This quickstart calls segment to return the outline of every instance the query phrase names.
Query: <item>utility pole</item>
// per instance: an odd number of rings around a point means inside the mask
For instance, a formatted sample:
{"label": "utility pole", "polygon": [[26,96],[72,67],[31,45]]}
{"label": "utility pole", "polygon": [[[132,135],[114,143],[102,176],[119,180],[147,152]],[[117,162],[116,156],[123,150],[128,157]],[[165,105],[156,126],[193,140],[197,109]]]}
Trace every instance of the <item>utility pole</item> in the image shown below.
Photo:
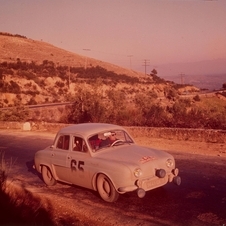
{"label": "utility pole", "polygon": [[130,69],[131,71],[131,57],[134,55],[127,55],[129,56],[126,56],[130,58]]}
{"label": "utility pole", "polygon": [[151,60],[144,59],[144,65],[141,65],[145,67],[145,76],[146,74],[146,67],[151,65],[149,65],[150,61]]}
{"label": "utility pole", "polygon": [[[85,64],[85,70],[87,67],[87,57],[86,55]],[[90,49],[82,49],[85,51],[90,51]]]}
{"label": "utility pole", "polygon": [[68,82],[69,92],[70,90],[70,79],[71,73],[70,75],[71,71],[70,73],[71,69],[71,66],[69,66],[69,71]]}
{"label": "utility pole", "polygon": [[181,80],[181,85],[185,84],[184,83],[184,74],[182,73],[180,74]]}

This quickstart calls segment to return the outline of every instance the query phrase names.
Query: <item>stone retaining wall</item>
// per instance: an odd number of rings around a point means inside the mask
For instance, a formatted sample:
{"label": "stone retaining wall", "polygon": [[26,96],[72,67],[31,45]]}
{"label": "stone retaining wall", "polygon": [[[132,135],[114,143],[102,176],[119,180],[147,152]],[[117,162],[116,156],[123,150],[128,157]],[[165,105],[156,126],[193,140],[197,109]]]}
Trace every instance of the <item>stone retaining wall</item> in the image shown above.
{"label": "stone retaining wall", "polygon": [[126,129],[130,132],[133,137],[140,136],[146,137],[161,138],[175,140],[179,140],[194,141],[201,142],[220,143],[226,143],[226,131],[224,130],[220,130],[200,129],[196,129],[176,128],[163,128],[143,127],[127,127]]}
{"label": "stone retaining wall", "polygon": [[[195,129],[175,128],[163,128],[143,127],[125,127],[130,134],[135,138],[139,136],[140,137],[146,137],[161,138],[175,140],[181,140],[201,142],[220,143],[226,143],[226,130]],[[0,129],[18,129],[22,130],[41,131],[50,131],[55,133],[61,128],[68,126],[68,124],[55,123],[37,122],[39,123],[29,122],[24,123],[16,122],[0,122]]]}

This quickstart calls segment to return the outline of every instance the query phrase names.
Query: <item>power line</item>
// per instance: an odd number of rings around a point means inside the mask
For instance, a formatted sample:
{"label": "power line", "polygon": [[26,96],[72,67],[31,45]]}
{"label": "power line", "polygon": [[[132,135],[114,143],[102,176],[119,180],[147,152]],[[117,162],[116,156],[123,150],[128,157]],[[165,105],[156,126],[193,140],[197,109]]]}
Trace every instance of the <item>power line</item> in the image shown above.
{"label": "power line", "polygon": [[146,74],[146,70],[147,66],[151,66],[149,65],[150,61],[151,60],[144,59],[144,65],[141,65],[145,67],[145,76]]}

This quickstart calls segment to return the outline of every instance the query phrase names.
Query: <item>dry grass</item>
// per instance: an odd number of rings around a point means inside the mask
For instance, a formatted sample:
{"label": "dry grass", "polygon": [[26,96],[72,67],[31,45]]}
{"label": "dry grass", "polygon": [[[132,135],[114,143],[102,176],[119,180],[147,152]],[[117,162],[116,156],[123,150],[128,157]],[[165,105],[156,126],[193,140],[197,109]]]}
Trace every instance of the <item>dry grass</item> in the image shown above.
{"label": "dry grass", "polygon": [[199,107],[208,111],[217,112],[215,111],[221,112],[225,112],[226,105],[226,101],[222,101],[221,99],[216,96],[212,96],[214,97],[205,98],[201,98],[201,101],[196,103]]}
{"label": "dry grass", "polygon": [[9,170],[9,164],[5,161],[3,152],[0,152],[0,160],[1,158],[0,167],[0,201],[1,205],[0,218],[0,225],[59,225],[72,225],[72,223],[75,225],[82,226],[86,225],[76,218],[76,216],[71,217],[66,214],[64,217],[59,211],[55,209],[53,204],[50,199],[44,198],[34,194],[22,185],[18,184],[14,181],[7,178],[7,173]]}
{"label": "dry grass", "polygon": [[20,58],[21,61],[25,61],[29,62],[33,61],[36,63],[41,63],[45,60],[52,61],[57,65],[57,64],[69,66],[80,67],[84,67],[87,59],[87,66],[101,66],[109,71],[113,71],[119,74],[126,74],[126,75],[139,77],[144,75],[143,73],[134,71],[124,68],[105,62],[91,58],[84,56],[73,53],[54,46],[48,43],[41,41],[39,41],[17,37],[0,35],[0,44],[1,54],[0,61],[16,61],[17,58]]}
{"label": "dry grass", "polygon": [[52,215],[52,206],[50,202],[46,200],[44,203],[40,197],[36,197],[24,187],[15,186],[13,182],[5,181],[4,186],[1,187],[0,195],[1,205],[5,207],[1,211],[0,224],[3,225],[7,224],[12,225],[16,224],[27,225],[53,225],[54,223]]}

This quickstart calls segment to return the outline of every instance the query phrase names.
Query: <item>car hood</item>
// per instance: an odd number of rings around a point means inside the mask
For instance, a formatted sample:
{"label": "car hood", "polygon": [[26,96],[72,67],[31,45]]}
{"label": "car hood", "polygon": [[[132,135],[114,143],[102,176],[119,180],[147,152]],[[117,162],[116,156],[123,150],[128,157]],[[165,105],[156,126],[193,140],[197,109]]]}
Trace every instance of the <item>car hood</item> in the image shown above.
{"label": "car hood", "polygon": [[145,164],[149,162],[160,162],[164,161],[169,158],[174,159],[173,156],[166,152],[161,150],[159,150],[132,144],[134,145],[124,145],[115,147],[111,147],[105,150],[100,150],[96,157],[98,158],[105,159],[113,161],[129,163],[132,164],[141,165]]}

